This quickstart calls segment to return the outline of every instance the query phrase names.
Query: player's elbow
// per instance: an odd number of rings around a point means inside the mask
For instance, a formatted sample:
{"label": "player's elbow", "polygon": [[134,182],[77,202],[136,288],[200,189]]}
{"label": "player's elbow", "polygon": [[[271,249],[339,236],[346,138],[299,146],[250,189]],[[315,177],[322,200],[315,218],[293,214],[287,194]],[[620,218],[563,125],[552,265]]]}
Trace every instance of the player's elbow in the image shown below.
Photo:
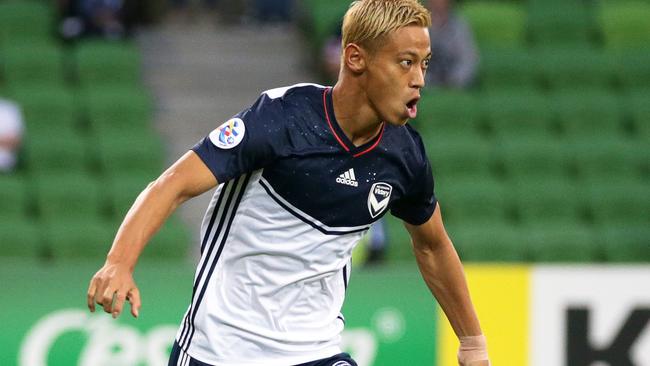
{"label": "player's elbow", "polygon": [[449,238],[445,235],[438,235],[434,236],[431,236],[424,238],[413,239],[412,241],[413,249],[416,255],[418,254],[427,255],[433,255],[436,253],[453,246]]}
{"label": "player's elbow", "polygon": [[156,179],[148,184],[147,189],[152,195],[159,197],[163,199],[167,199],[171,201],[175,207],[181,204],[191,197],[190,196],[185,186],[183,178],[178,173],[171,170],[167,170]]}

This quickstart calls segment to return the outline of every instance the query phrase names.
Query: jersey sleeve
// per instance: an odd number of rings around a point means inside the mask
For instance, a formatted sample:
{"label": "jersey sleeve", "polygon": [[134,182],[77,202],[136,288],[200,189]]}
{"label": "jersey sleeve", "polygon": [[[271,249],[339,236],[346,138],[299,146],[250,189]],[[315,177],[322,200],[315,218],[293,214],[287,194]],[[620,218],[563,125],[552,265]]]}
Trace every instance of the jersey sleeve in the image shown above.
{"label": "jersey sleeve", "polygon": [[437,202],[434,192],[434,182],[432,174],[432,170],[429,161],[425,158],[423,167],[419,170],[420,174],[415,179],[409,191],[392,205],[391,209],[391,213],[397,217],[412,225],[420,225],[426,222],[434,213]]}
{"label": "jersey sleeve", "polygon": [[202,160],[214,175],[219,183],[224,183],[243,174],[263,168],[274,161],[286,146],[285,142],[286,137],[282,106],[282,102],[279,98],[273,99],[266,94],[262,94],[250,108],[244,110],[214,130],[195,145],[192,149]]}

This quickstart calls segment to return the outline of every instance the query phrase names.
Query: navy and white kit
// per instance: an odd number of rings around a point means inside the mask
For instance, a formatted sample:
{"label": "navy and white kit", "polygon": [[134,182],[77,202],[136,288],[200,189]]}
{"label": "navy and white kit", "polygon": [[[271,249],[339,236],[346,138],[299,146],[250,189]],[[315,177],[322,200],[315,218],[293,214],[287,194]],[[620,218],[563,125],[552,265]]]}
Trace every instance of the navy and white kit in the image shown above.
{"label": "navy and white kit", "polygon": [[340,312],[350,276],[350,261],[353,247],[372,225],[388,211],[410,224],[419,225],[430,219],[436,206],[431,169],[420,137],[409,125],[395,126],[385,123],[377,136],[362,146],[354,146],[340,128],[334,115],[331,89],[313,84],[300,84],[267,91],[251,106],[217,128],[192,149],[213,173],[219,183],[203,220],[201,231],[201,256],[195,277],[191,302],[176,337],[178,352],[176,365],[189,365],[194,360],[214,366],[290,366],[328,358],[341,353],[340,336],[345,320]]}

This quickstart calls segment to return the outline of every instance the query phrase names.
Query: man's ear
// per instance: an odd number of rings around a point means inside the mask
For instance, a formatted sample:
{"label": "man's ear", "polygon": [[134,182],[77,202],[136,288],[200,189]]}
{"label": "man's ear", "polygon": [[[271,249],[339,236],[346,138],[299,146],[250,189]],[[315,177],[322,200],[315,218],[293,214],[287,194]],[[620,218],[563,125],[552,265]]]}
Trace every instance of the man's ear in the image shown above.
{"label": "man's ear", "polygon": [[348,69],[354,73],[359,74],[364,72],[367,66],[368,58],[368,52],[357,44],[351,43],[344,48],[343,53],[343,62]]}

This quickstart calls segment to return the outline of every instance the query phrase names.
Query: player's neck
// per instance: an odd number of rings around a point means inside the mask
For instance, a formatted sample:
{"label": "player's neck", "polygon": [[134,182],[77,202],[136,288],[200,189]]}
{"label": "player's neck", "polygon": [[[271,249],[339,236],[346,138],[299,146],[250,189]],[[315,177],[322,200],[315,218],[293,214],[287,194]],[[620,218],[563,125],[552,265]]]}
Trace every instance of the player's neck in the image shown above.
{"label": "player's neck", "polygon": [[380,131],[382,126],[382,122],[371,107],[365,92],[353,83],[349,83],[339,80],[332,90],[332,99],[335,117],[340,127],[352,143],[356,146],[360,146],[366,143],[375,137]]}

